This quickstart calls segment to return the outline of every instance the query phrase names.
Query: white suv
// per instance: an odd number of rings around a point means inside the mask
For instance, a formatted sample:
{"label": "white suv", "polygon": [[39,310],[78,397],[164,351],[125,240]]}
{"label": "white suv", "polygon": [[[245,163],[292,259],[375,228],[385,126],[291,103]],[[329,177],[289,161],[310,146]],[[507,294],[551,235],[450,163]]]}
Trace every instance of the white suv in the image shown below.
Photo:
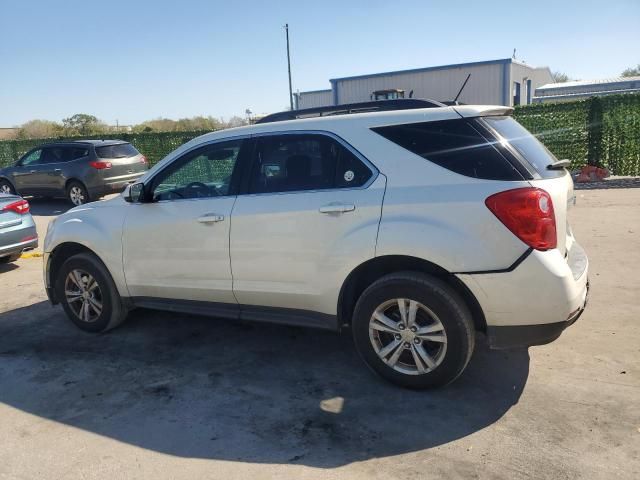
{"label": "white suv", "polygon": [[139,307],[338,330],[349,327],[362,358],[376,373],[397,384],[412,388],[438,387],[458,378],[472,356],[476,330],[485,333],[492,348],[544,344],[554,339],[583,312],[588,294],[587,259],[567,223],[567,209],[574,203],[573,181],[561,162],[511,117],[509,107],[449,106],[429,101],[407,100],[273,114],[255,125],[206,134],[187,143],[162,160],[119,197],[74,208],[51,223],[45,239],[44,279],[51,302],[61,303],[70,319],[83,330],[99,333],[121,324],[130,309]]}

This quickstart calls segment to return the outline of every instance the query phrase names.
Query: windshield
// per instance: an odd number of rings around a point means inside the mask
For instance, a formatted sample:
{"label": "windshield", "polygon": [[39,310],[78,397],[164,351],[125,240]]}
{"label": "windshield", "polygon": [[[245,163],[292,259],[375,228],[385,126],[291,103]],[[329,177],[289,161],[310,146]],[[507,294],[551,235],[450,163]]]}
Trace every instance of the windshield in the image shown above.
{"label": "windshield", "polygon": [[97,147],[95,148],[97,156],[100,158],[104,158],[113,159],[131,157],[138,155],[139,153],[136,148],[132,145],[128,143]]}
{"label": "windshield", "polygon": [[510,117],[502,116],[490,117],[483,117],[483,120],[491,127],[496,130],[501,137],[507,142],[544,178],[556,177],[564,175],[564,170],[548,170],[547,166],[557,161],[556,157],[534,136],[514,119]]}

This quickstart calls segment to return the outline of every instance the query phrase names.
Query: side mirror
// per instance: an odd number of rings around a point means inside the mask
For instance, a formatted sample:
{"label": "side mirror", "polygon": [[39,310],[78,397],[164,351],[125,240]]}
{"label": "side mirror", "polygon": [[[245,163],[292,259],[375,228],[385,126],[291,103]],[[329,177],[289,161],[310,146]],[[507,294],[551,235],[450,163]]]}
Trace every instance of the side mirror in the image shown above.
{"label": "side mirror", "polygon": [[144,199],[144,183],[136,183],[131,185],[127,187],[127,189],[123,192],[124,200],[130,203],[142,203]]}

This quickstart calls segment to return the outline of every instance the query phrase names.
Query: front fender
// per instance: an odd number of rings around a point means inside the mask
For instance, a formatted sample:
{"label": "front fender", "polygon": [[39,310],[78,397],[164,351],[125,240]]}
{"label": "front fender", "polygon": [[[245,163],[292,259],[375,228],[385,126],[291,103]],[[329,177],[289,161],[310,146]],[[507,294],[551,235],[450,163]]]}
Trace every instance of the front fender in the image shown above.
{"label": "front fender", "polygon": [[64,214],[51,223],[46,235],[43,248],[45,256],[49,257],[52,252],[61,245],[69,243],[81,245],[95,253],[102,261],[110,273],[121,296],[125,297],[129,296],[125,280],[122,261],[122,229],[125,218],[120,209],[106,207],[102,208],[96,208],[89,205],[76,208]]}

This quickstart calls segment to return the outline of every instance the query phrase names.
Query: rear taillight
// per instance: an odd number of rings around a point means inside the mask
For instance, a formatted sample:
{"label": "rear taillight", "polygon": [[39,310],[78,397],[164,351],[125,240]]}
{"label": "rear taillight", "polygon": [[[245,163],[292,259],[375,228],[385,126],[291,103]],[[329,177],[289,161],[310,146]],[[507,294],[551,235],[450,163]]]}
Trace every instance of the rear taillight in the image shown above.
{"label": "rear taillight", "polygon": [[557,247],[557,237],[555,216],[552,199],[547,192],[541,189],[529,187],[510,190],[494,194],[486,199],[485,204],[502,223],[521,240],[532,248],[539,250],[548,250]]}
{"label": "rear taillight", "polygon": [[111,162],[103,161],[92,161],[88,164],[92,167],[99,170],[105,169],[109,169],[113,166]]}
{"label": "rear taillight", "polygon": [[2,208],[2,211],[11,211],[22,215],[28,213],[30,209],[29,204],[26,200],[22,199],[7,205]]}
{"label": "rear taillight", "polygon": [[142,154],[140,161],[140,163],[147,164],[147,160],[145,156],[143,155]]}

